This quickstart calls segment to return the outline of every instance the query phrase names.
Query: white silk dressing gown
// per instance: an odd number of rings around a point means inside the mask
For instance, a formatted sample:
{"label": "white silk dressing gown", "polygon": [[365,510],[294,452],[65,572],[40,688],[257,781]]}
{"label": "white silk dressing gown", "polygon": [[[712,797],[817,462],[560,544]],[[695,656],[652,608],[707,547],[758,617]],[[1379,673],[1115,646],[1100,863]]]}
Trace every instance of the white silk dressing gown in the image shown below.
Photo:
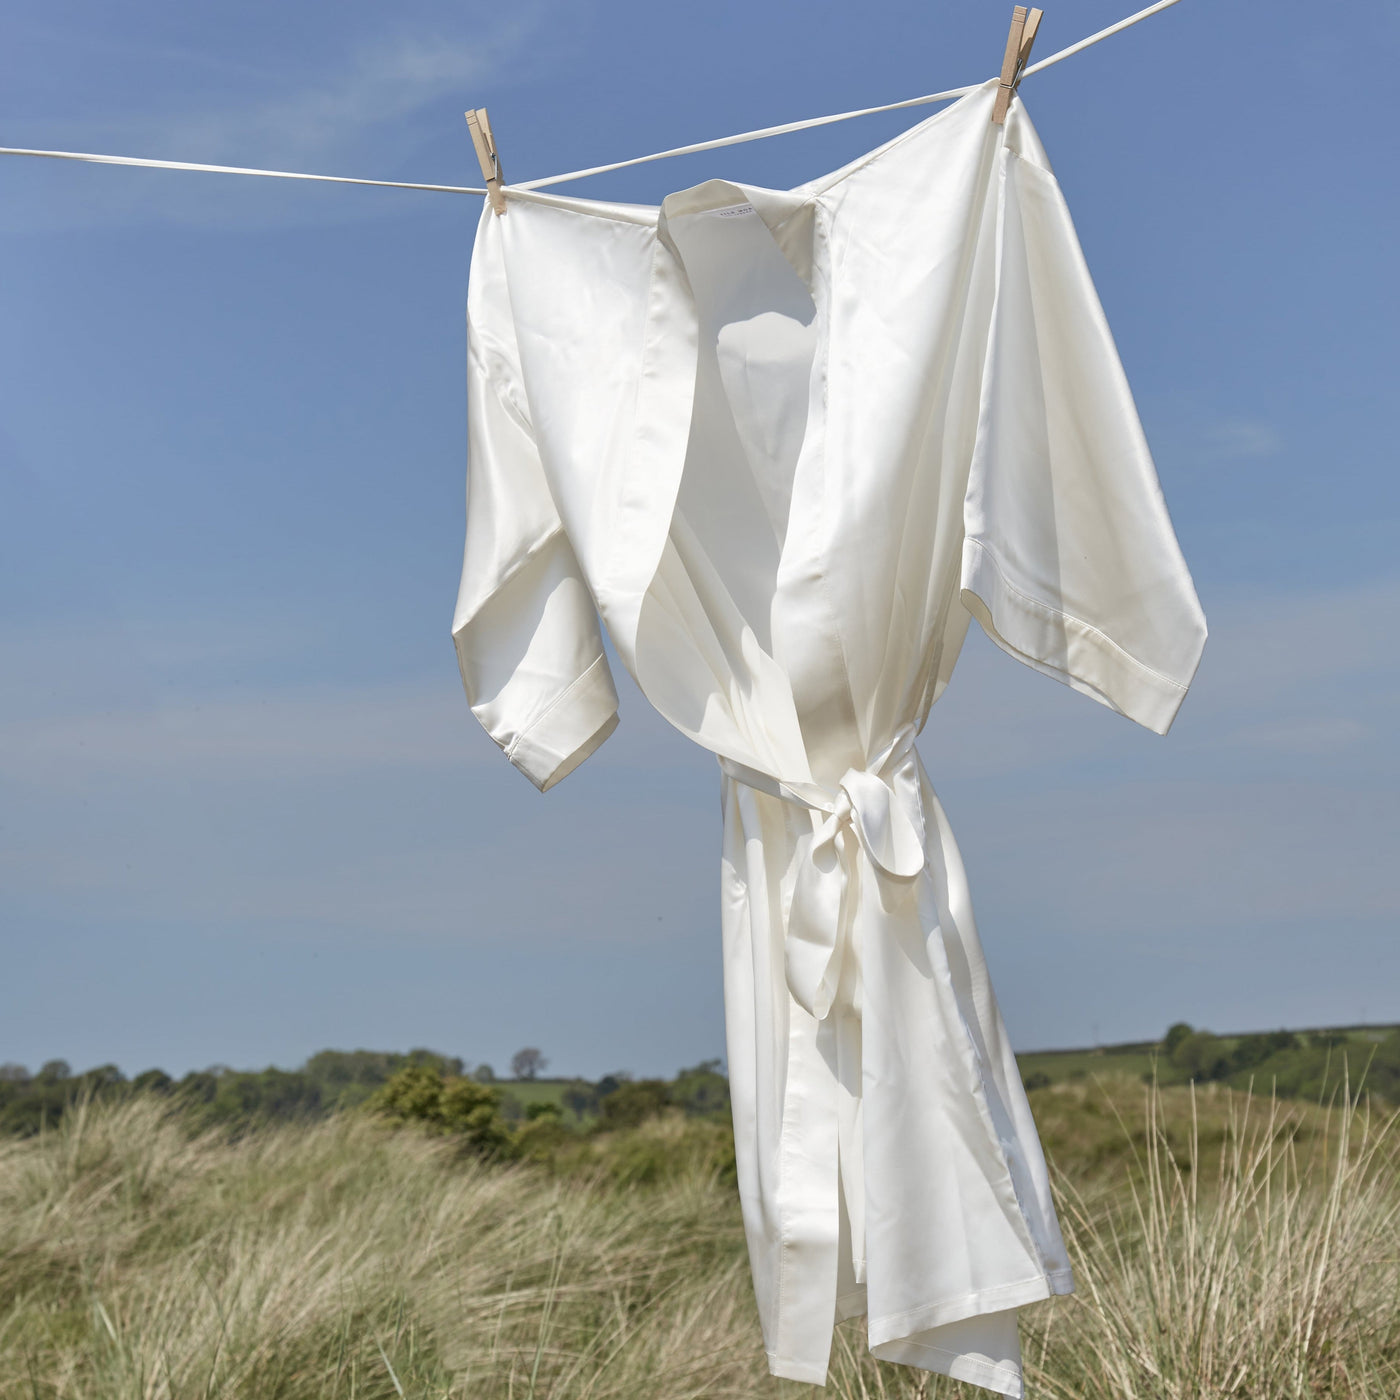
{"label": "white silk dressing gown", "polygon": [[1073,1287],[1036,1131],[987,975],[957,848],[912,741],[950,676],[971,616],[1003,650],[1161,734],[1171,723],[1198,663],[1206,629],[1119,361],[1056,181],[1019,99],[1002,128],[991,124],[992,82],[842,170],[788,192],[710,181],[648,208],[509,190],[505,217],[484,208],[471,265],[469,300],[469,473],[466,554],[453,633],[472,710],[509,758],[543,791],[569,773],[612,733],[617,706],[599,621],[648,700],[678,729],[720,756],[723,794],[722,924],[728,1056],[743,1214],[770,1369],[779,1376],[824,1383],[835,1320],[867,1312],[873,1353],[1021,1396],[1015,1309]]}

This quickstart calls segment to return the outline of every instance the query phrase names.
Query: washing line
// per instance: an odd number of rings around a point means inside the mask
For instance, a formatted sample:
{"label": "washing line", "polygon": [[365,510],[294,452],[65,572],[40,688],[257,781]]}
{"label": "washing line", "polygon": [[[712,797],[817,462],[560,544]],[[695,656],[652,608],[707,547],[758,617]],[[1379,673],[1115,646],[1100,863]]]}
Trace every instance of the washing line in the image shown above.
{"label": "washing line", "polygon": [[[804,119],[547,177],[505,185],[506,189],[532,190],[678,156],[712,150],[845,121],[865,116],[951,100],[969,94],[979,83],[936,93],[831,115]],[[68,160],[100,164],[311,181],[484,196],[485,188],[372,179],[88,153],[0,147],[0,155]],[[1063,49],[1026,68],[1022,77],[1037,73],[1177,4],[1180,0],[1158,0],[1154,4]]]}

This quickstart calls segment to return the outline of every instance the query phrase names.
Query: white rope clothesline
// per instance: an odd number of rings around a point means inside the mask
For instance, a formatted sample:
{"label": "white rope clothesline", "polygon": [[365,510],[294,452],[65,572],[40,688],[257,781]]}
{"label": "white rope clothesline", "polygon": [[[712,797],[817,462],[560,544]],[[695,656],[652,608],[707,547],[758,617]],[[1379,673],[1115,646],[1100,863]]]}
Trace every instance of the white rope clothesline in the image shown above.
{"label": "white rope clothesline", "polygon": [[[530,190],[676,156],[697,153],[835,123],[867,115],[959,98],[975,90],[976,84],[879,106],[793,122],[683,146],[652,154],[545,178],[504,186],[510,188]],[[1175,4],[1178,0],[1164,0],[1164,4]]]}
{"label": "white rope clothesline", "polygon": [[[508,189],[532,190],[668,158],[712,150],[876,114],[955,99],[972,92],[980,83],[891,103],[754,130],[611,163],[504,186]],[[475,195],[486,195],[485,188],[382,180],[76,152],[0,147],[0,155],[35,157],[125,166],[265,177]],[[1172,6],[1180,0],[1158,0],[1154,4],[1027,67],[1022,77],[1039,72]]]}
{"label": "white rope clothesline", "polygon": [[[652,154],[536,180],[516,184],[514,188],[529,190],[681,155],[696,153],[822,126],[870,115],[959,98],[975,90],[980,84],[972,84],[942,92],[822,117],[806,119],[676,148]],[[1026,68],[1021,77],[1043,70],[1176,4],[1180,0],[1158,0],[1158,2]]]}

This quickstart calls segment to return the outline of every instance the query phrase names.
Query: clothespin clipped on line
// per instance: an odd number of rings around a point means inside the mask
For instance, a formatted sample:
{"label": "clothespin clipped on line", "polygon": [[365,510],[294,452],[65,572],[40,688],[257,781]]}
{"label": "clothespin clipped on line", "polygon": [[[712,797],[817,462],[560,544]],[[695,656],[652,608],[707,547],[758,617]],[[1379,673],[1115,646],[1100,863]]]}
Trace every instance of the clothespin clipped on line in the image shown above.
{"label": "clothespin clipped on line", "polygon": [[499,216],[507,213],[507,205],[503,190],[503,173],[486,109],[484,107],[466,112],[466,118],[493,210]]}
{"label": "clothespin clipped on line", "polygon": [[1039,9],[1028,9],[1018,5],[1014,10],[1001,70],[997,95],[992,116],[992,124],[1002,125],[1027,63],[1043,12]]}

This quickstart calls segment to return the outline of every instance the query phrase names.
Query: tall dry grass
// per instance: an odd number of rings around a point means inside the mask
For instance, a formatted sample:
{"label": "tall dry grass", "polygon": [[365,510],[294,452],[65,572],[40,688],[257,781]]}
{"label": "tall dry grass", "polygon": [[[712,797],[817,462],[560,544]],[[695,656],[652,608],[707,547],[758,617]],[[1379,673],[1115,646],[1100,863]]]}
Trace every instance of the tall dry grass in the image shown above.
{"label": "tall dry grass", "polygon": [[[191,1396],[252,1400],[412,1396],[691,1396],[745,1393],[759,1371],[736,1212],[727,1193],[708,1176],[680,1171],[665,1186],[628,1190],[589,1180],[551,1180],[539,1170],[493,1168],[459,1155],[450,1142],[388,1131],[361,1115],[259,1132],[233,1144],[211,1134],[192,1140],[149,1099],[115,1108],[74,1112],[50,1135],[0,1146],[0,1396],[162,1400]],[[658,1123],[650,1135],[676,1134],[676,1126]]]}
{"label": "tall dry grass", "polygon": [[[1400,1397],[1400,1166],[1396,1116],[1355,1104],[1344,1090],[1326,1111],[1211,1088],[1199,1096],[1194,1089],[1179,1091],[1175,1124],[1161,1092],[1146,1095],[1145,1130],[1128,1170],[1085,1191],[1061,1173],[1057,1184],[1079,1295],[1027,1314],[1029,1372],[1036,1390],[1055,1400],[1197,1400],[1204,1397],[1238,1397],[1242,1400],[1316,1400],[1320,1397],[1390,1400]],[[1202,1132],[1202,1096],[1212,1123]]]}
{"label": "tall dry grass", "polygon": [[[450,1142],[387,1130],[360,1115],[254,1133],[238,1141],[190,1134],[149,1099],[77,1111],[41,1138],[0,1143],[0,1400],[448,1400],[689,1400],[693,1397],[803,1397],[811,1391],[766,1376],[733,1190],[713,1168],[713,1143],[681,1121],[651,1123],[615,1144],[617,1160],[672,1163],[652,1184],[633,1185],[600,1154],[596,1172],[555,1176],[536,1166],[490,1167],[458,1154]],[[1393,1399],[1400,1395],[1400,1297],[1397,1170],[1390,1128],[1344,1105],[1325,1112],[1247,1103],[1225,1091],[1194,1103],[1181,1091],[1163,1092],[1114,1129],[1125,1150],[1106,1153],[1107,1123],[1129,1095],[1079,1087],[1038,1096],[1053,1150],[1068,1166],[1059,1186],[1080,1295],[1025,1313],[1029,1393],[1052,1400]],[[844,1400],[986,1395],[869,1359],[858,1324],[839,1329],[829,1394]]]}

